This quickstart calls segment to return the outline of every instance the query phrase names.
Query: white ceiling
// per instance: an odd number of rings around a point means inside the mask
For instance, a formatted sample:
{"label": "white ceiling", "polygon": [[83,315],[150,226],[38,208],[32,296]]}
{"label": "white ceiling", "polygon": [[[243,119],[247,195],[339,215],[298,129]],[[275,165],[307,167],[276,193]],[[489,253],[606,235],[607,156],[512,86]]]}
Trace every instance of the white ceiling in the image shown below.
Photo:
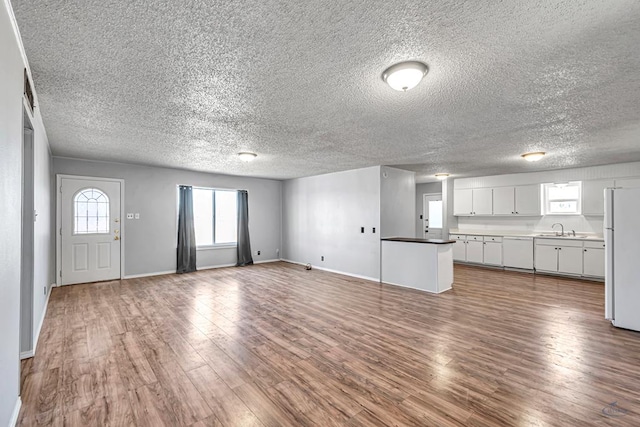
{"label": "white ceiling", "polygon": [[[66,1],[12,0],[33,75],[41,109],[54,155],[166,166],[205,171],[283,179],[382,164],[418,171],[418,181],[429,181],[436,172],[449,172],[457,176],[486,175],[640,160],[640,2],[635,0],[547,1],[433,1],[369,0],[261,1],[148,0],[140,3],[117,0],[84,0]],[[381,79],[382,70],[402,60],[419,60],[429,64],[430,72],[419,86],[405,94],[392,90]],[[547,158],[534,164],[520,160],[520,153],[535,150],[548,151]],[[243,164],[235,154],[243,149],[259,153],[255,162]]]}

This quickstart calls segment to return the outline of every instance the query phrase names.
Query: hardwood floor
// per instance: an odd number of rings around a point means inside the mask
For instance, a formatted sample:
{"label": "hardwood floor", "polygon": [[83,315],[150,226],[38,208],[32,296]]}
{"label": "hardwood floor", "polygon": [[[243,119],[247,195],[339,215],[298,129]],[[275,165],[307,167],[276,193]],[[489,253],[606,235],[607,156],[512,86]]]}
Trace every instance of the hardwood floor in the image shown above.
{"label": "hardwood floor", "polygon": [[438,296],[282,263],[246,267],[209,270],[186,275],[174,275],[54,288],[35,357],[23,362],[23,403],[19,425],[122,426],[422,426],[586,426],[591,425],[640,426],[640,334],[614,328],[603,318],[603,284],[456,265],[454,289]]}

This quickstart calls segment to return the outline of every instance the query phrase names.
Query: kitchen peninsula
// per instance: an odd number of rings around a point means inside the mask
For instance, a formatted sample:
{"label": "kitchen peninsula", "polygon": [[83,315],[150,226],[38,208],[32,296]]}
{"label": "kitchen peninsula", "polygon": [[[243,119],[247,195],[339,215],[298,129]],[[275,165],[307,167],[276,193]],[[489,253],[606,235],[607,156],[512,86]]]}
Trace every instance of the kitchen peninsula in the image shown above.
{"label": "kitchen peninsula", "polygon": [[453,246],[456,240],[426,239],[393,237],[381,239],[381,282],[416,289],[433,293],[440,293],[452,288],[453,280]]}

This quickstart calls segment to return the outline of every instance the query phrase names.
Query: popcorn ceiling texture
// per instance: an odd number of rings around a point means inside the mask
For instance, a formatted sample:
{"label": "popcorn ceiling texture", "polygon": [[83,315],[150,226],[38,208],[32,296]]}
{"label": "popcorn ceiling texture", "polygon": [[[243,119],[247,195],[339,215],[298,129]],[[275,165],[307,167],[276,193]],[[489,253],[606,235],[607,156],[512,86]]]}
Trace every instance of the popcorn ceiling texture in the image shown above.
{"label": "popcorn ceiling texture", "polygon": [[[599,1],[403,1],[399,0],[229,1],[13,0],[13,4],[31,67],[42,113],[54,155],[174,167],[212,172],[283,179],[383,164],[416,170],[418,181],[429,181],[435,172],[449,172],[458,176],[486,175],[640,160],[640,2],[633,0]],[[402,60],[421,60],[431,68],[423,82],[408,93],[395,92],[380,79],[383,69]],[[518,156],[525,151],[547,150],[549,156],[536,164],[522,161]],[[253,163],[242,163],[235,154],[240,151],[255,151],[259,156]]]}

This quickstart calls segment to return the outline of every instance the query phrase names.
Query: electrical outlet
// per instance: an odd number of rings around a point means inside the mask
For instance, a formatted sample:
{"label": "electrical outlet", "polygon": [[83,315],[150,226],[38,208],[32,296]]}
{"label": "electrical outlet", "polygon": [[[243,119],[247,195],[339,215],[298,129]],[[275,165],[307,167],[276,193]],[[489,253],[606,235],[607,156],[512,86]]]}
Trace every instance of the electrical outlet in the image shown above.
{"label": "electrical outlet", "polygon": [[261,252],[259,249],[257,252],[258,257],[260,254],[261,256]]}
{"label": "electrical outlet", "polygon": [[135,214],[134,216],[136,220],[140,219],[140,215],[139,213],[135,213]]}
{"label": "electrical outlet", "polygon": [[321,261],[324,261],[324,256],[321,256]]}
{"label": "electrical outlet", "polygon": [[372,229],[372,233],[375,234],[376,233],[376,229],[374,226]]}

